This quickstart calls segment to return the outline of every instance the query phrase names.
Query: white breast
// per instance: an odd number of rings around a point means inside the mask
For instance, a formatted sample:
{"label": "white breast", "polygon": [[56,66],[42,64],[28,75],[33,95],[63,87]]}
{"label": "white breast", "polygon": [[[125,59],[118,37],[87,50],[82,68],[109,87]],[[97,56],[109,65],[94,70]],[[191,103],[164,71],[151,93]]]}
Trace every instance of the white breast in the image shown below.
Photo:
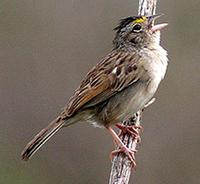
{"label": "white breast", "polygon": [[143,55],[146,59],[146,61],[144,65],[144,67],[148,74],[149,79],[147,78],[149,81],[148,91],[150,94],[154,94],[156,91],[159,85],[159,84],[164,77],[165,75],[168,63],[167,52],[158,44],[157,44],[153,46],[155,47],[151,47],[151,49],[147,48],[149,49],[146,48],[141,51]]}
{"label": "white breast", "polygon": [[158,68],[157,67],[157,72],[160,72],[161,78],[162,79],[164,78],[167,68],[168,63],[167,52],[166,50],[165,50],[160,46],[154,51],[157,56],[158,56],[159,62],[157,63],[156,64]]}
{"label": "white breast", "polygon": [[150,73],[154,76],[153,77],[159,78],[161,81],[164,78],[166,71],[168,63],[167,52],[167,51],[163,49],[160,45],[155,45],[155,47],[153,47],[150,49],[144,49],[141,54],[146,55],[147,61],[145,68]]}

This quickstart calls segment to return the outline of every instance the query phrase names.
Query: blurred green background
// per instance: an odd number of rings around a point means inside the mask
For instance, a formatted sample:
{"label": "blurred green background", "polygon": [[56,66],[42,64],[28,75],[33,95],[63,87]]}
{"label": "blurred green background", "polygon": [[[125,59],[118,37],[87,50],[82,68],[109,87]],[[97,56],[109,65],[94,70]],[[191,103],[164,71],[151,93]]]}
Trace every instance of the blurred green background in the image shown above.
{"label": "blurred green background", "polygon": [[[114,148],[112,140],[105,130],[94,128],[87,124],[78,124],[62,130],[46,144],[30,162],[24,162],[20,160],[20,153],[25,145],[38,131],[49,123],[59,113],[61,108],[65,105],[83,77],[91,67],[110,51],[112,47],[113,29],[121,17],[137,14],[138,0],[132,0],[20,0],[0,0],[0,7],[0,134],[0,184],[99,184],[108,183],[108,179],[111,165],[109,158],[110,151]],[[137,171],[132,176],[130,183],[142,184],[146,183],[163,184],[167,183],[174,184],[181,184],[185,183],[194,184],[200,183],[200,114],[199,110],[200,100],[200,38],[200,0],[194,0],[163,0],[159,0],[157,11],[166,14],[160,21],[168,22],[169,26],[162,33],[162,44],[169,52],[169,66],[166,77],[162,83],[156,96],[157,101],[145,111],[142,124],[144,128],[141,145],[137,154]]]}

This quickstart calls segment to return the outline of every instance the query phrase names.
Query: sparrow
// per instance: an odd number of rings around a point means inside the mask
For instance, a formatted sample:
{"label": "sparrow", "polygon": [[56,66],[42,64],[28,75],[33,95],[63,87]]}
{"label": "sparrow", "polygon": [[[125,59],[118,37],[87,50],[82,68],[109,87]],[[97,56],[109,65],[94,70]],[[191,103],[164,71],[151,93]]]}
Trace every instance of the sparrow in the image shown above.
{"label": "sparrow", "polygon": [[63,127],[67,127],[73,124],[83,122],[88,122],[100,127],[105,127],[123,152],[127,154],[131,161],[134,162],[133,150],[126,147],[112,128],[113,124],[119,127],[119,123],[129,119],[132,115],[143,108],[153,97],[161,81],[165,75],[168,63],[167,52],[160,46],[160,30],[167,26],[167,23],[165,23],[154,25],[153,23],[156,18],[160,17],[160,15],[154,15],[150,16],[132,16],[122,19],[117,27],[114,29],[116,33],[113,42],[113,50],[95,66],[92,68],[80,84],[64,109],[48,126],[40,131],[25,147],[21,155],[23,160],[27,160],[57,132]]}

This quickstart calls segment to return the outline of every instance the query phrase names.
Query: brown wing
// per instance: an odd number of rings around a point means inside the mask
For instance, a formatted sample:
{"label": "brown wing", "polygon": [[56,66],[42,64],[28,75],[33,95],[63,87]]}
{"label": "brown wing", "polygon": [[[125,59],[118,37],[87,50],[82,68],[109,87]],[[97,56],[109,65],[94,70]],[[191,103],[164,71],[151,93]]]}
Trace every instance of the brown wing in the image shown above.
{"label": "brown wing", "polygon": [[[118,92],[122,90],[130,85],[139,79],[143,72],[142,65],[142,61],[139,54],[132,52],[116,50],[112,52],[89,72],[86,77],[82,82],[78,89],[76,90],[74,95],[71,98],[68,105],[64,111],[63,114],[68,117],[74,114],[78,110],[83,107],[90,107],[106,100]],[[142,68],[138,69],[139,65]]]}

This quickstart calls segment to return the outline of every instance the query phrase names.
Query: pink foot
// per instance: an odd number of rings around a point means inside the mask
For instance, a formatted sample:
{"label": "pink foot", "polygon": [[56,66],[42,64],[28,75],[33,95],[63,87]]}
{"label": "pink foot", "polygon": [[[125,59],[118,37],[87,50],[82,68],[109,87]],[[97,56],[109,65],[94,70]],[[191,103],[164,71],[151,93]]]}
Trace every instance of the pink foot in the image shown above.
{"label": "pink foot", "polygon": [[126,154],[128,158],[129,158],[131,162],[133,167],[135,167],[136,166],[135,157],[136,150],[132,150],[127,147],[121,140],[119,137],[111,127],[107,127],[107,128],[109,132],[112,136],[116,143],[119,147],[119,150],[115,150],[111,152],[110,157],[112,161],[112,157],[118,153],[122,153]]}
{"label": "pink foot", "polygon": [[136,138],[139,143],[141,142],[141,137],[139,135],[138,129],[140,129],[141,131],[142,127],[143,126],[135,126],[137,125],[130,126],[126,126],[122,124],[118,123],[117,125],[116,123],[116,127],[120,129],[121,131],[120,135],[118,136],[121,136],[121,134],[129,133],[130,134]]}
{"label": "pink foot", "polygon": [[134,156],[137,151],[138,150],[132,150],[126,147],[127,148],[121,148],[117,150],[112,151],[110,154],[110,159],[112,160],[114,156],[120,153],[124,153],[129,159],[131,162],[133,168],[135,168],[136,167],[135,156]]}

